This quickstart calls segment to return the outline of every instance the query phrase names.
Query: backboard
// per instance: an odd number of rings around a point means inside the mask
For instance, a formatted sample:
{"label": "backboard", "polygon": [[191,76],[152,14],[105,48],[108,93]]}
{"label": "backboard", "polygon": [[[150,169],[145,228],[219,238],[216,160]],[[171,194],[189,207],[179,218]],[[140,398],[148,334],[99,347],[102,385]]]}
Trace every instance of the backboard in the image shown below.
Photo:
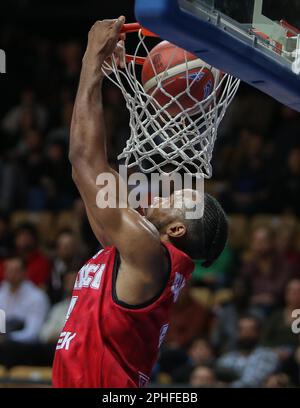
{"label": "backboard", "polygon": [[135,9],[137,19],[141,25],[167,40],[197,55],[208,63],[238,78],[271,96],[280,102],[300,112],[300,0],[145,0],[136,0]]}

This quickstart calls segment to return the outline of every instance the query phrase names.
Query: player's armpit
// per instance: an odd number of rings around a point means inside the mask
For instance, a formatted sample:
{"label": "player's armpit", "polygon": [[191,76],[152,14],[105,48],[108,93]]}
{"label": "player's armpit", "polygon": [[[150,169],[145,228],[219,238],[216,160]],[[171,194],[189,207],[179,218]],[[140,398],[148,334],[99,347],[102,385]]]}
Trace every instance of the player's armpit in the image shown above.
{"label": "player's armpit", "polygon": [[[127,197],[120,197],[118,192],[123,189],[119,189],[119,183],[123,182],[117,173],[107,165],[99,165],[97,169],[86,163],[83,158],[78,166],[73,167],[73,178],[83,198],[92,227],[97,236],[100,241],[105,237],[105,241],[111,245],[116,247],[120,253],[123,260],[130,265],[140,268],[147,273],[153,269],[157,270],[161,265],[164,254],[160,240],[159,234],[155,227],[145,218],[136,211],[127,206]],[[105,186],[97,185],[97,179],[100,173],[104,171],[108,173],[112,182],[116,184],[109,189]],[[111,195],[110,199],[113,205],[101,209],[99,198],[102,194]]]}

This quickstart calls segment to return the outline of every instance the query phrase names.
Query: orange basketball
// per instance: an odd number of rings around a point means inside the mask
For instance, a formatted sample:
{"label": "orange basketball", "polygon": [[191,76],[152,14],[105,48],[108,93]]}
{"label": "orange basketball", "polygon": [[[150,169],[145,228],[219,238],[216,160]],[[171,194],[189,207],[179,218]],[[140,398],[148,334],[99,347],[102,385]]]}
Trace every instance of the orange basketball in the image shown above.
{"label": "orange basketball", "polygon": [[[143,65],[142,76],[142,80],[143,86],[148,95],[152,95],[159,105],[165,108],[171,116],[175,116],[183,110],[191,108],[190,114],[194,114],[198,112],[197,106],[197,101],[201,101],[205,99],[210,95],[218,81],[219,75],[219,71],[213,68],[194,55],[166,41],[163,41],[152,49]],[[177,98],[178,103],[182,106],[182,108],[175,102],[170,103],[170,106],[164,106],[172,101],[170,95]],[[156,86],[161,78],[161,87]]]}

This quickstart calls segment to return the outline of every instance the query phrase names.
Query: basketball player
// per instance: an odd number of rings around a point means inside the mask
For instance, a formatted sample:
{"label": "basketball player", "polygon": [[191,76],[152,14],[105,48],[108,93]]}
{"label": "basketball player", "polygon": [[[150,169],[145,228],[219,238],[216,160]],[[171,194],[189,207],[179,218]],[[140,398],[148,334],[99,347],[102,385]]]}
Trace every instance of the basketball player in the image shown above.
{"label": "basketball player", "polygon": [[177,192],[165,201],[170,205],[170,209],[148,208],[145,218],[131,208],[99,208],[96,204],[96,196],[101,194],[101,188],[96,186],[96,177],[103,172],[111,174],[119,183],[118,175],[110,167],[107,160],[104,122],[101,89],[103,78],[102,65],[115,51],[125,19],[121,16],[118,20],[100,21],[93,26],[89,34],[87,50],[84,57],[79,87],[72,120],[70,142],[70,158],[73,169],[73,177],[84,201],[92,229],[104,249],[98,253],[79,271],[65,326],[58,341],[53,370],[53,386],[58,387],[141,387],[147,384],[168,328],[170,307],[177,300],[180,291],[189,279],[194,267],[191,258],[201,259],[206,266],[211,264],[223,250],[227,236],[227,224],[225,214],[216,200],[209,196],[205,196],[203,217],[198,220],[185,220],[185,210],[173,208],[182,195]]}

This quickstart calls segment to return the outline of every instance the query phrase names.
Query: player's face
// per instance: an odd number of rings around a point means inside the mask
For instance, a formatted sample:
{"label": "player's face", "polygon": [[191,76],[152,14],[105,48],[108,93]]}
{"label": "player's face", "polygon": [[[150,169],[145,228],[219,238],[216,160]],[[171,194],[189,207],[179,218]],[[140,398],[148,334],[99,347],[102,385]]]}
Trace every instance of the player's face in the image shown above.
{"label": "player's face", "polygon": [[163,198],[161,197],[155,197],[152,203],[149,208],[145,210],[145,214],[146,218],[160,230],[176,220],[184,218],[184,214],[185,210],[188,206],[187,204],[194,200],[198,199],[197,192],[193,190],[189,190],[180,190],[176,191],[168,197]]}
{"label": "player's face", "polygon": [[152,202],[150,206],[145,210],[145,215],[148,220],[160,231],[167,225],[175,220],[179,215],[174,209],[173,204],[174,199],[172,194],[170,197],[164,197],[166,198],[159,197],[155,197]]}

